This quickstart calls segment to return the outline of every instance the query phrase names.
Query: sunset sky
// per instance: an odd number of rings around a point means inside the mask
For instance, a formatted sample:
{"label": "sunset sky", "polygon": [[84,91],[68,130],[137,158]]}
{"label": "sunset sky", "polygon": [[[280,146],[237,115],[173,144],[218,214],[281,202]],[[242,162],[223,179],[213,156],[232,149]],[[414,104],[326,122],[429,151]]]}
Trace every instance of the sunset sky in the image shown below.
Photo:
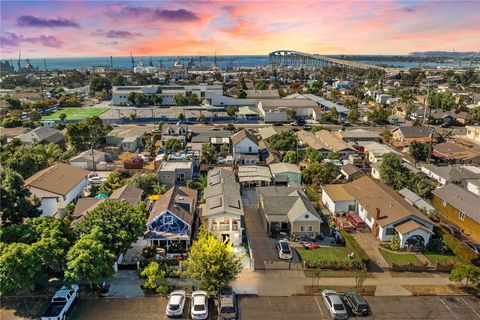
{"label": "sunset sky", "polygon": [[448,51],[480,51],[480,1],[396,1],[386,0],[364,1],[134,1],[127,2],[109,1],[8,1],[1,0],[1,26],[0,45],[2,58],[16,57],[20,48],[24,57],[40,58],[47,57],[112,56],[128,56],[131,50],[134,55],[167,55],[228,54],[268,54],[271,50],[290,49],[311,53],[332,54],[404,54],[414,51],[441,50]]}

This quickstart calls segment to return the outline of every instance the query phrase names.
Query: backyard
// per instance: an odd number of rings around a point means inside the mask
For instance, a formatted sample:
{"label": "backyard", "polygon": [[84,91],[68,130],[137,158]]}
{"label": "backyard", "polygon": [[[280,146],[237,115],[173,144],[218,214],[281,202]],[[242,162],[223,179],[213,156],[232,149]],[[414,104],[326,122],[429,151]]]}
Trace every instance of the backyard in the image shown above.
{"label": "backyard", "polygon": [[395,264],[399,265],[403,265],[411,263],[414,264],[419,264],[420,260],[414,255],[416,254],[408,253],[397,253],[386,250],[382,248],[378,248],[380,252],[384,258],[390,265]]}
{"label": "backyard", "polygon": [[60,120],[60,114],[65,113],[66,117],[66,120],[82,120],[88,117],[98,116],[104,113],[110,109],[104,107],[98,108],[86,108],[88,107],[83,108],[66,108],[60,109],[51,114],[42,117],[42,120]]}

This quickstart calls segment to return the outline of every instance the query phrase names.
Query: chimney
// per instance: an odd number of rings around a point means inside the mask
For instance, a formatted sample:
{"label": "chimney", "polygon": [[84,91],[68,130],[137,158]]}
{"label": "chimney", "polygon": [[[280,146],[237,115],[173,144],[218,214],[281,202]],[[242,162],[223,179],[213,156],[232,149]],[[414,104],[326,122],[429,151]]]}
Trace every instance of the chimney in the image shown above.
{"label": "chimney", "polygon": [[380,208],[376,208],[376,211],[375,220],[379,220],[380,218],[380,212],[381,214]]}

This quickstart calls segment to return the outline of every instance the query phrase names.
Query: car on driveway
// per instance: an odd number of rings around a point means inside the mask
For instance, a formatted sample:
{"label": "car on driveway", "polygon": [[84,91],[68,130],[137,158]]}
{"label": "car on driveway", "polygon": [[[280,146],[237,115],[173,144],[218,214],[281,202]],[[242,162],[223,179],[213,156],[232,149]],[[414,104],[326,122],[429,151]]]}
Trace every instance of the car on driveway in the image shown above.
{"label": "car on driveway", "polygon": [[456,226],[452,225],[446,225],[444,226],[448,233],[456,237],[460,237],[461,236],[461,232]]}
{"label": "car on driveway", "polygon": [[204,291],[195,291],[192,293],[191,304],[191,315],[192,319],[197,320],[203,320],[208,318],[208,300],[207,293]]}
{"label": "car on driveway", "polygon": [[292,251],[287,241],[283,240],[282,240],[278,242],[277,241],[277,246],[278,254],[279,258],[283,260],[288,260],[292,259]]}
{"label": "car on driveway", "polygon": [[176,290],[170,293],[166,309],[166,315],[169,317],[182,317],[185,303],[186,295],[185,291],[181,290]]}
{"label": "car on driveway", "polygon": [[226,320],[233,320],[237,318],[237,305],[236,301],[235,294],[232,290],[225,290],[219,294],[219,302],[218,309],[219,319]]}
{"label": "car on driveway", "polygon": [[347,310],[340,297],[335,291],[331,290],[323,290],[322,292],[322,296],[325,304],[332,318],[338,320],[343,320],[348,318],[348,314]]}
{"label": "car on driveway", "polygon": [[351,309],[354,315],[361,316],[367,316],[369,313],[369,306],[365,299],[358,293],[356,292],[346,292],[344,298],[344,300],[346,303]]}
{"label": "car on driveway", "polygon": [[470,249],[478,255],[479,253],[480,255],[480,244],[475,243],[470,241],[464,241],[464,244]]}
{"label": "car on driveway", "polygon": [[47,310],[44,313],[41,318],[41,320],[49,320],[66,319],[70,311],[73,304],[79,295],[79,285],[74,284],[69,288],[64,286],[54,294],[53,298],[52,298]]}

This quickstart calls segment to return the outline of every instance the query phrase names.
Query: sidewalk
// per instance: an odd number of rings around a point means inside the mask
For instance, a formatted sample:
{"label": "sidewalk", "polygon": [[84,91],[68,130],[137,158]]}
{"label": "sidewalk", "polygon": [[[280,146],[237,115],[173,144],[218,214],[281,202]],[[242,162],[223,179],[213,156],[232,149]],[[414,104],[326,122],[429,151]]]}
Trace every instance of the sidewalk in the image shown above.
{"label": "sidewalk", "polygon": [[[299,294],[304,292],[304,286],[308,286],[312,285],[312,279],[305,277],[303,271],[289,271],[271,270],[269,271],[243,271],[237,279],[231,283],[236,292],[244,294],[256,294],[262,296],[289,296],[295,294]],[[402,285],[419,285],[430,286],[449,285],[454,283],[447,278],[439,277],[420,278],[416,277],[408,277],[396,278],[375,273],[370,273],[369,278],[365,281],[364,286],[377,286],[377,291],[375,295],[386,296],[398,296],[411,295],[410,292],[403,288]],[[355,278],[326,278],[318,279],[318,285],[327,286],[356,286]]]}

